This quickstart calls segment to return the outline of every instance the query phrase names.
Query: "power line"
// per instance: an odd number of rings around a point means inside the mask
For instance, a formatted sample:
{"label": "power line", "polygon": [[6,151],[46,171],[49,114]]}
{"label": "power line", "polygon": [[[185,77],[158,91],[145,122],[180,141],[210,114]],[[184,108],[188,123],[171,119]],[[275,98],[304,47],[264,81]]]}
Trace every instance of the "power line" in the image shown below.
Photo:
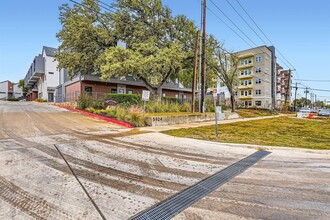
{"label": "power line", "polygon": [[314,82],[330,82],[330,80],[318,80],[304,79],[297,79],[297,81],[301,81]]}
{"label": "power line", "polygon": [[248,39],[257,47],[257,44],[252,40],[251,39],[251,38],[244,33],[241,29],[241,28],[238,27],[236,23],[231,20],[233,19],[230,19],[228,15],[221,10],[220,7],[211,0],[209,1],[225,16],[238,30]]}
{"label": "power line", "polygon": [[236,9],[228,0],[225,1],[231,6],[231,7],[240,17],[246,24],[258,37],[264,44],[267,44],[260,36],[251,26],[244,18]]}
{"label": "power line", "polygon": [[[236,0],[236,1],[238,4],[242,9],[245,13],[255,25],[263,35],[270,43],[272,45],[274,45],[272,41],[267,36],[264,32],[254,20],[246,10],[239,1],[240,0]],[[296,69],[286,57],[285,59],[285,57],[277,47],[276,49],[278,52],[286,61],[293,69]],[[298,80],[299,78],[299,76],[297,72],[296,73]],[[285,62],[279,58],[284,64]],[[285,65],[290,68],[286,63]]]}

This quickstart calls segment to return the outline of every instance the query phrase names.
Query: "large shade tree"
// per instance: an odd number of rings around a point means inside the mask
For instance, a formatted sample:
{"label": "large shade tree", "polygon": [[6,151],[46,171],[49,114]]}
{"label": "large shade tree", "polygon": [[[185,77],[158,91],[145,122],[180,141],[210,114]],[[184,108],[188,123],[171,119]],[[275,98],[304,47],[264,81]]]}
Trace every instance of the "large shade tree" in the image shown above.
{"label": "large shade tree", "polygon": [[[124,76],[131,75],[136,79],[142,80],[146,87],[154,94],[161,95],[163,84],[170,79],[177,77],[179,73],[192,68],[194,39],[196,28],[193,22],[183,16],[172,16],[169,8],[164,6],[160,0],[117,0],[113,5],[116,9],[115,13],[101,10],[97,0],[85,0],[80,4],[76,4],[72,7],[63,4],[60,8],[60,19],[62,28],[57,37],[61,43],[57,57],[59,64],[59,68],[66,68],[71,76],[73,76],[78,73],[87,74],[101,74],[103,80],[108,80],[112,77],[120,78]],[[116,46],[119,41],[125,42],[126,48]]]}
{"label": "large shade tree", "polygon": [[194,43],[194,38],[196,30],[194,23],[183,16],[172,16],[171,10],[163,5],[161,0],[118,0],[115,5],[117,9],[116,14],[112,15],[115,35],[122,41],[126,43],[127,48],[113,47],[108,48],[99,58],[97,62],[102,75],[102,79],[107,80],[114,76],[118,78],[124,76],[131,75],[136,79],[140,79],[151,92],[153,94],[160,98],[162,94],[162,86],[170,79],[179,78],[179,74],[188,70],[192,71]]}

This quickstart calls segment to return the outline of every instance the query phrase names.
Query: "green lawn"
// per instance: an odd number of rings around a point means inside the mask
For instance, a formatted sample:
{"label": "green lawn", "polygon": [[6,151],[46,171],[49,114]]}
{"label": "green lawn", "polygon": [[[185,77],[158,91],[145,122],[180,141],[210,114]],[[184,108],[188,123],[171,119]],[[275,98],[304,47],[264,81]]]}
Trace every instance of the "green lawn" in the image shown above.
{"label": "green lawn", "polygon": [[251,118],[256,117],[267,116],[278,115],[278,113],[276,112],[272,112],[268,110],[249,109],[237,109],[236,112],[237,113],[242,117],[245,118]]}
{"label": "green lawn", "polygon": [[315,149],[325,149],[330,150],[330,119],[322,120],[314,120],[300,119],[285,117],[281,117],[277,118],[267,119],[253,121],[239,122],[219,125],[219,137],[216,139],[215,132],[215,126],[207,126],[195,128],[183,129],[166,131],[162,133],[174,136],[191,138],[214,141],[229,143],[236,143],[251,144],[275,146],[280,146]]}

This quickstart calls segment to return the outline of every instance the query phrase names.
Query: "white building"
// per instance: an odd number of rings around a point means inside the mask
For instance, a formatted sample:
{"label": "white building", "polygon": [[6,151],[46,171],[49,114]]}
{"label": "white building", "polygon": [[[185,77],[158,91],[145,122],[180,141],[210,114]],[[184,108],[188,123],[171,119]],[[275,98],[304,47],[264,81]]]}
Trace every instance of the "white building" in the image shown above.
{"label": "white building", "polygon": [[13,83],[7,80],[6,81],[0,82],[0,100],[2,100],[10,98],[21,98],[23,96],[23,92],[21,88],[18,87],[18,83]]}
{"label": "white building", "polygon": [[57,51],[57,49],[49,47],[43,46],[42,53],[35,57],[26,75],[25,80],[25,87],[29,88],[29,91],[27,95],[27,100],[32,101],[37,98],[41,98],[46,100],[49,102],[54,102],[54,95],[56,88],[60,83],[59,78],[59,72],[57,68],[58,63],[54,57]]}

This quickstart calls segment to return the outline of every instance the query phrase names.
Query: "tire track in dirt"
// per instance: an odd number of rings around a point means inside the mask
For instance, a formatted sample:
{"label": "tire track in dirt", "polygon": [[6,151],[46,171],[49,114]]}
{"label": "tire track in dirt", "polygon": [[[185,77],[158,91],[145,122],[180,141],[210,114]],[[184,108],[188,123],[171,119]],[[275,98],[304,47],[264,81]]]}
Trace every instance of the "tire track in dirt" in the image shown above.
{"label": "tire track in dirt", "polygon": [[164,165],[156,164],[151,164],[147,162],[131,159],[127,159],[123,157],[115,156],[92,148],[85,145],[82,145],[83,148],[87,149],[87,151],[93,154],[110,159],[116,161],[122,162],[127,164],[131,164],[139,167],[143,169],[154,169],[159,172],[168,173],[182,176],[192,178],[196,178],[200,179],[206,177],[207,175],[200,172],[191,171],[174,168],[166,167]]}
{"label": "tire track in dirt", "polygon": [[[146,176],[142,176],[135,174],[123,171],[97,164],[84,160],[80,159],[64,153],[62,152],[67,161],[71,164],[82,166],[97,172],[93,173],[102,173],[119,177],[143,183],[148,185],[160,187],[164,187],[168,189],[175,190],[181,189],[182,188],[187,186],[182,184],[167,181],[163,180],[154,179]],[[43,145],[44,146],[35,146],[34,148],[55,158],[57,158],[61,159],[60,155],[58,153],[55,149],[52,149]]]}
{"label": "tire track in dirt", "polygon": [[[215,164],[223,164],[223,161],[219,161],[219,157],[211,155],[207,155],[198,153],[194,153],[182,151],[174,150],[173,149],[169,150],[162,148],[158,148],[146,145],[139,144],[121,140],[115,137],[121,137],[120,133],[118,134],[108,134],[92,135],[80,132],[75,132],[77,133],[72,135],[78,135],[79,137],[83,136],[85,138],[83,139],[99,141],[101,142],[106,141],[113,144],[120,144],[120,146],[129,146],[145,150],[157,151],[157,153],[160,152],[164,154],[165,155],[180,157],[179,159],[193,160],[199,162],[203,162]],[[231,158],[223,158],[224,162],[228,162],[236,159],[235,158],[235,157]]]}
{"label": "tire track in dirt", "polygon": [[[198,157],[196,156],[189,156],[189,153],[184,152],[178,151],[172,150],[174,151],[164,149],[151,147],[146,145],[141,145],[133,143],[123,141],[116,139],[99,139],[92,137],[84,136],[85,141],[86,140],[91,140],[111,145],[111,147],[117,147],[129,149],[138,150],[143,152],[148,153],[165,156],[172,158],[175,158],[189,161],[205,163],[219,165],[227,165],[232,161],[236,159],[232,158],[223,158],[220,162],[220,158],[214,159],[207,159],[211,156],[205,154],[205,158],[199,154],[198,153]],[[76,134],[71,134],[74,135]]]}
{"label": "tire track in dirt", "polygon": [[72,219],[73,217],[67,213],[63,211],[51,204],[50,204],[45,200],[30,194],[19,187],[8,181],[4,178],[0,176],[0,198],[2,199],[12,206],[18,209],[34,218],[39,219],[48,219],[52,215],[56,216],[59,219]]}
{"label": "tire track in dirt", "polygon": [[[89,170],[82,168],[79,169],[75,168],[74,170],[77,176],[98,184],[101,184],[115,189],[129,192],[143,196],[147,196],[159,200],[161,200],[172,194],[163,191],[159,191],[155,189],[144,187],[146,186],[140,186],[134,183],[117,180],[108,178],[100,175],[103,171],[99,172],[93,172]],[[64,164],[59,163],[51,159],[38,154],[28,149],[19,149],[19,151],[32,158],[33,158],[47,166],[56,170],[64,173],[71,174],[67,166]],[[162,185],[162,188],[166,187],[166,185]],[[176,190],[184,189],[182,187]]]}

